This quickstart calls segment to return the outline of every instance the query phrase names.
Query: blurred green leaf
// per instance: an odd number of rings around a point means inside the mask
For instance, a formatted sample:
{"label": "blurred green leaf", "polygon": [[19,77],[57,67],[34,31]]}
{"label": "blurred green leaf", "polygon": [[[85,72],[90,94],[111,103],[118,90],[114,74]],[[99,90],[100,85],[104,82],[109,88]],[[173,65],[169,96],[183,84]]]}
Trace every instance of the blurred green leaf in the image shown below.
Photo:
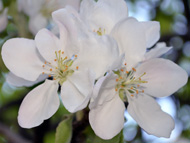
{"label": "blurred green leaf", "polygon": [[66,118],[66,119],[59,123],[59,124],[56,130],[55,143],[70,143],[72,135],[72,117],[70,116]]}

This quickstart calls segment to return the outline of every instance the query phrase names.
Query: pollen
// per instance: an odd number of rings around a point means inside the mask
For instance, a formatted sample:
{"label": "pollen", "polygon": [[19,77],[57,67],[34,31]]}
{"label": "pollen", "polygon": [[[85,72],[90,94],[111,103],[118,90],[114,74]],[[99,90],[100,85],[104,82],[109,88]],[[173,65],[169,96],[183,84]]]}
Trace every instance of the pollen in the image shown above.
{"label": "pollen", "polygon": [[136,72],[136,69],[134,68],[131,69]]}

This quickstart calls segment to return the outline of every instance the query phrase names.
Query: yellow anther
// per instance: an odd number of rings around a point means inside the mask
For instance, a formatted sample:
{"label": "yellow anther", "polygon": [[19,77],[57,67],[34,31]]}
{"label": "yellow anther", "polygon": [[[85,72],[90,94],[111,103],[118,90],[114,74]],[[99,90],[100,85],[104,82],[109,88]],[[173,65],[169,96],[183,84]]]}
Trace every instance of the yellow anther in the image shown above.
{"label": "yellow anther", "polygon": [[80,68],[77,66],[76,69],[77,70]]}
{"label": "yellow anther", "polygon": [[125,70],[121,69],[122,72]]}
{"label": "yellow anther", "polygon": [[57,61],[57,59],[54,59],[54,61]]}
{"label": "yellow anther", "polygon": [[140,81],[143,79],[139,78]]}
{"label": "yellow anther", "polygon": [[133,87],[129,88],[133,90],[135,88]]}
{"label": "yellow anther", "polygon": [[55,68],[58,69],[58,67]]}
{"label": "yellow anther", "polygon": [[120,81],[118,80],[120,79],[116,79],[116,82]]}
{"label": "yellow anther", "polygon": [[64,54],[64,51],[62,51],[62,54]]}
{"label": "yellow anther", "polygon": [[62,51],[60,50],[57,52],[60,53]]}
{"label": "yellow anther", "polygon": [[45,74],[45,72],[42,72],[42,74]]}
{"label": "yellow anther", "polygon": [[133,96],[135,95],[131,94],[132,97],[135,97]]}
{"label": "yellow anther", "polygon": [[117,87],[115,90],[116,91],[118,91]]}
{"label": "yellow anther", "polygon": [[75,58],[77,58],[77,55],[75,55]]}
{"label": "yellow anther", "polygon": [[136,94],[140,93],[138,92],[140,91],[136,90]]}
{"label": "yellow anther", "polygon": [[53,78],[53,80],[56,80],[56,78]]}
{"label": "yellow anther", "polygon": [[127,75],[129,72],[130,71],[126,71]]}
{"label": "yellow anther", "polygon": [[125,65],[126,67],[127,63],[125,63]]}
{"label": "yellow anther", "polygon": [[47,64],[46,60],[44,63],[45,64]]}
{"label": "yellow anther", "polygon": [[52,69],[49,70],[52,71]]}
{"label": "yellow anther", "polygon": [[41,66],[44,68],[45,66],[46,65]]}
{"label": "yellow anther", "polygon": [[134,71],[136,71],[136,69],[134,68],[131,69]]}
{"label": "yellow anther", "polygon": [[142,90],[142,93],[144,93],[144,90]]}

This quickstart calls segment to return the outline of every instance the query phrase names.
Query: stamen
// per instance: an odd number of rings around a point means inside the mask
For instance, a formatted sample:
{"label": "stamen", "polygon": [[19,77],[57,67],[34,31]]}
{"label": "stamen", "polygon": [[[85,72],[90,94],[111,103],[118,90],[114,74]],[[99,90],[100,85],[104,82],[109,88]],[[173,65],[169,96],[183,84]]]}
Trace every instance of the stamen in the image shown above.
{"label": "stamen", "polygon": [[78,70],[79,68],[77,65],[76,69]]}
{"label": "stamen", "polygon": [[125,70],[121,69],[122,72]]}
{"label": "stamen", "polygon": [[136,94],[140,93],[138,92],[140,91],[136,90]]}
{"label": "stamen", "polygon": [[131,69],[136,72],[136,69],[134,68]]}
{"label": "stamen", "polygon": [[48,75],[48,77],[51,77],[51,75]]}
{"label": "stamen", "polygon": [[133,96],[135,95],[131,94],[132,97],[135,97]]}
{"label": "stamen", "polygon": [[116,82],[120,81],[118,80],[120,79],[116,79]]}
{"label": "stamen", "polygon": [[52,69],[49,70],[52,71]]}
{"label": "stamen", "polygon": [[129,72],[130,71],[126,71],[127,75]]}
{"label": "stamen", "polygon": [[116,89],[115,87],[115,91],[118,91],[117,87]]}

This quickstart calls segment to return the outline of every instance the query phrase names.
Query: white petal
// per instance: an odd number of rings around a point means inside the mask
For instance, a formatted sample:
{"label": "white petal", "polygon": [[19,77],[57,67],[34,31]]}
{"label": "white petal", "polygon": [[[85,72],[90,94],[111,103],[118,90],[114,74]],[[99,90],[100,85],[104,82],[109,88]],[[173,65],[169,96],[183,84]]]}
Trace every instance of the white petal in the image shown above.
{"label": "white petal", "polygon": [[118,65],[122,63],[122,57],[119,56],[119,52],[116,41],[112,38],[108,36],[103,36],[101,37],[99,36],[95,37],[97,36],[93,37],[86,38],[80,42],[80,51],[78,54],[78,59],[74,62],[73,66],[77,66],[82,69],[86,68],[86,67],[93,70],[96,74],[96,78],[98,78],[102,76],[109,70],[114,70],[110,68],[114,68],[119,67],[115,65],[117,64]]}
{"label": "white petal", "polygon": [[47,79],[44,83],[35,88],[30,92],[27,94],[22,103],[19,110],[18,119],[19,125],[24,128],[31,128],[39,125],[45,120],[49,118],[56,112],[58,108],[60,103],[59,98],[57,93],[58,87],[58,86],[57,82],[48,80]]}
{"label": "white petal", "polygon": [[29,24],[29,28],[33,35],[36,35],[39,30],[46,27],[48,23],[47,19],[42,15],[40,13],[35,15],[34,14],[31,18],[30,16]]}
{"label": "white petal", "polygon": [[0,32],[1,32],[6,28],[8,21],[7,13],[8,9],[6,9],[8,8],[4,9],[3,14],[0,15]]}
{"label": "white petal", "polygon": [[142,60],[146,51],[146,40],[144,28],[140,22],[133,18],[128,18],[118,23],[114,28],[111,34],[116,40],[118,42],[120,53],[125,53],[125,57],[129,70],[133,67],[140,61]]}
{"label": "white petal", "polygon": [[43,66],[43,61],[42,61],[38,52],[35,45],[34,41],[32,40],[21,38],[15,38],[6,41],[2,48],[2,57],[5,64],[9,70],[17,76],[18,76],[27,80],[34,81],[38,78],[38,77],[43,71],[42,64]]}
{"label": "white petal", "polygon": [[35,38],[36,45],[40,53],[44,58],[46,60],[49,62],[53,62],[56,57],[55,52],[56,51],[63,50],[64,52],[64,44],[62,47],[60,41],[53,33],[46,29],[41,29],[43,30],[40,30],[37,34]]}
{"label": "white petal", "polygon": [[95,77],[94,73],[88,70],[84,70],[86,71],[75,71],[63,84],[61,88],[61,95],[62,101],[66,109],[70,112],[75,112],[79,110],[81,110],[86,107],[88,103],[91,96],[94,83],[95,79]]}
{"label": "white petal", "polygon": [[93,0],[84,0],[81,2],[80,13],[81,17],[90,27],[93,32],[93,30],[97,31],[100,28],[105,29],[106,34],[109,34],[116,23],[125,18],[128,17],[128,11],[126,3],[122,0],[98,0],[98,2],[96,2]]}
{"label": "white petal", "polygon": [[145,54],[145,60],[149,60],[155,58],[157,58],[168,52],[168,51],[172,49],[172,47],[166,47],[166,44],[163,42],[159,42],[161,43],[157,43],[155,47]]}
{"label": "white petal", "polygon": [[117,83],[116,82],[116,78],[118,78],[118,76],[112,72],[110,72],[103,77],[98,80],[95,85],[93,89],[93,93],[89,107],[92,108],[95,106],[104,104],[104,103],[109,101],[110,100],[115,96],[116,96],[115,87]]}
{"label": "white petal", "polygon": [[29,0],[17,0],[18,9],[19,11],[23,11],[26,15],[31,16],[33,16],[37,14],[37,12],[38,14],[42,6],[44,0],[31,0],[33,1]]}
{"label": "white petal", "polygon": [[[66,30],[68,34],[66,35],[68,36],[67,41],[67,52],[71,57],[73,54],[77,54],[80,49],[78,48],[78,44],[80,44],[80,39],[87,36],[86,35],[87,30],[84,24],[79,18],[79,16],[75,9],[70,8],[72,7],[68,7],[64,9],[60,9],[52,13],[52,16],[55,22],[57,22],[60,30],[60,35],[61,39],[66,39],[61,37],[65,37],[64,36],[63,32],[66,32]],[[64,25],[65,27],[62,26]]]}
{"label": "white petal", "polygon": [[117,135],[120,132],[124,125],[124,115],[125,107],[118,95],[114,95],[116,96],[111,100],[107,102],[105,102],[101,105],[100,105],[95,108],[91,109],[89,113],[89,121],[92,128],[96,134],[98,136],[102,138],[103,139],[110,139]]}
{"label": "white petal", "polygon": [[36,81],[29,81],[19,77],[15,75],[11,72],[9,72],[6,77],[6,82],[11,85],[16,87],[20,87],[24,86],[29,87],[34,85],[46,79],[48,77],[44,75],[40,75]]}
{"label": "white petal", "polygon": [[145,93],[152,95],[150,96],[159,97],[163,97],[171,95],[187,83],[188,76],[186,72],[180,67],[176,64],[169,60],[158,58],[157,59],[153,59],[145,62],[140,65],[141,66],[137,68],[137,72],[135,74],[136,78],[137,77],[141,75],[145,72],[147,74],[142,77],[142,80],[148,81],[148,83],[141,84],[146,88],[144,89]]}
{"label": "white petal", "polygon": [[63,0],[65,1],[61,1],[66,5],[69,5],[73,7],[78,11],[79,11],[80,3],[81,0]]}
{"label": "white petal", "polygon": [[139,125],[142,128],[149,134],[154,135],[158,137],[165,137],[169,138],[171,133],[174,128],[175,124],[174,121],[170,115],[162,111],[158,103],[151,97],[147,95],[143,94],[140,94],[135,97],[129,98],[129,104],[127,110],[129,113],[136,121]]}
{"label": "white petal", "polygon": [[143,26],[145,30],[146,34],[146,43],[148,48],[151,47],[159,40],[160,36],[160,26],[159,22],[154,21],[151,21],[147,22],[141,22],[141,23]]}

